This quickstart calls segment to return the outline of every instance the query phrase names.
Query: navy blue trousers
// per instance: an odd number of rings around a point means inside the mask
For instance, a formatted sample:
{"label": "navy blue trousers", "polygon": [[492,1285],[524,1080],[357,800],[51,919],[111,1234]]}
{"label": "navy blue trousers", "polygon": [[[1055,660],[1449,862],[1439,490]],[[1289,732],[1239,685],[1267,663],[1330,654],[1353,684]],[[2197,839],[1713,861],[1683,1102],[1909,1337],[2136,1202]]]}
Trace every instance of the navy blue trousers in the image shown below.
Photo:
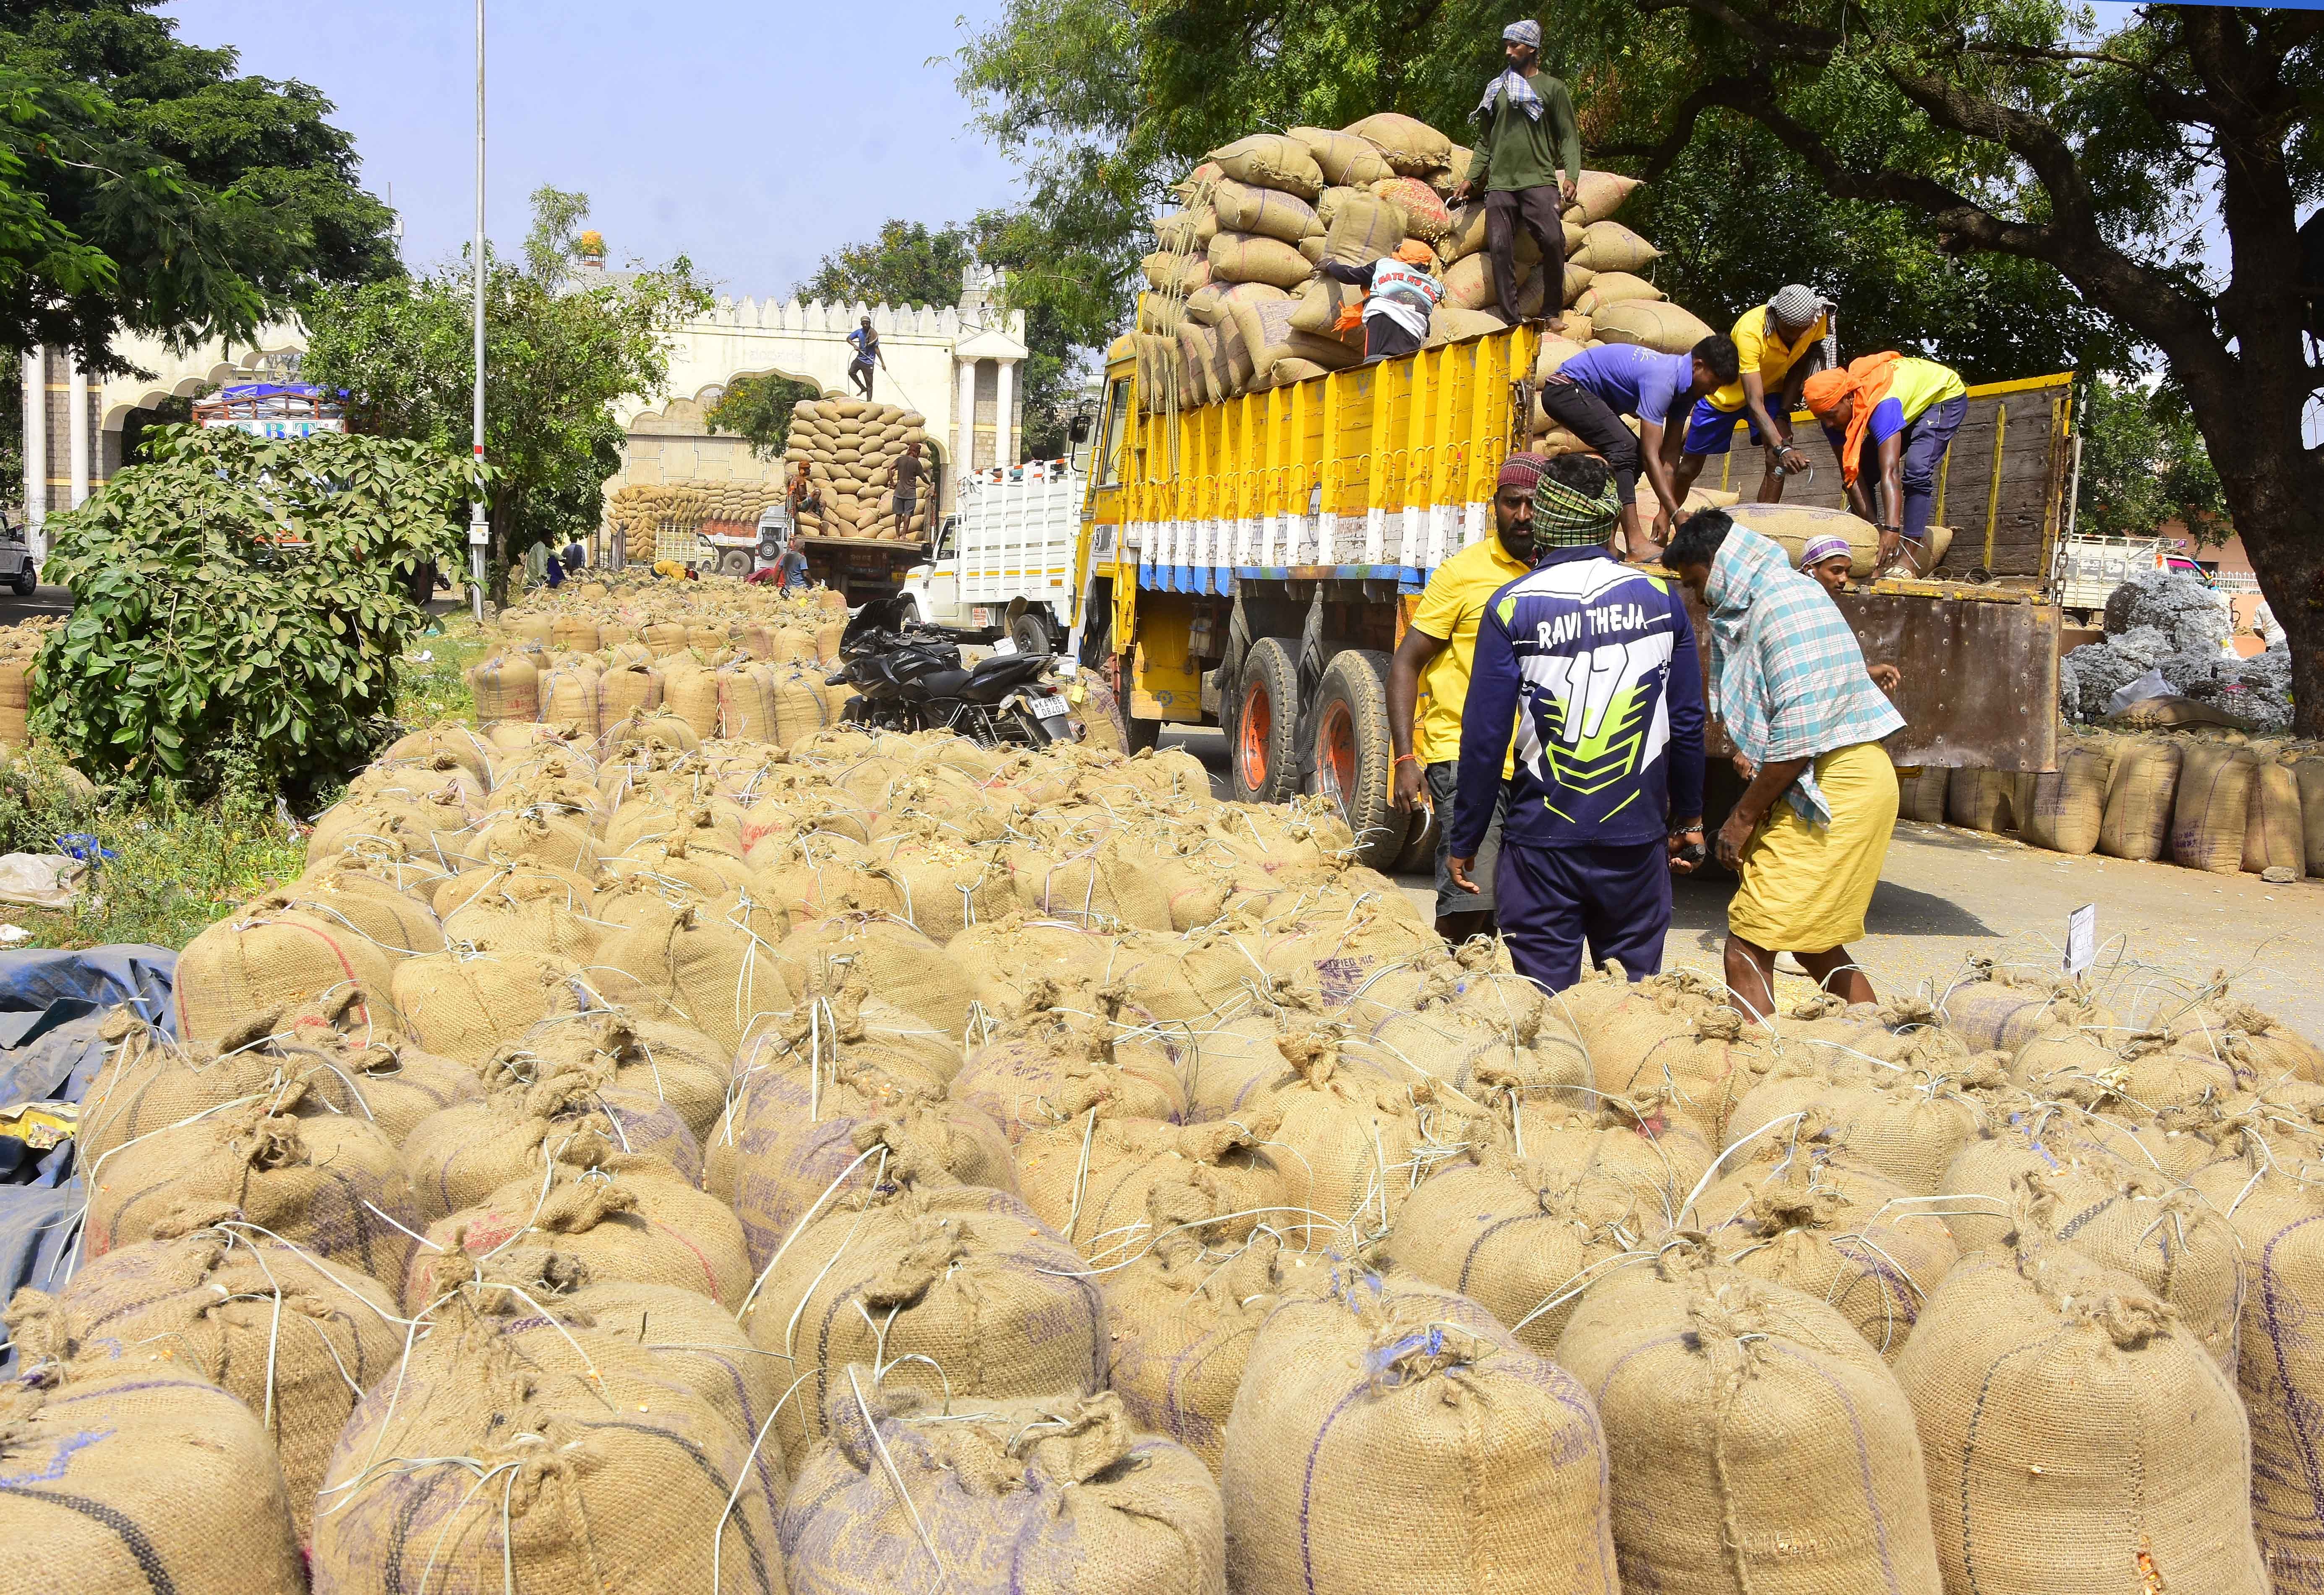
{"label": "navy blue trousers", "polygon": [[1579,981],[1585,936],[1594,963],[1618,958],[1632,981],[1660,972],[1673,902],[1668,849],[1663,840],[1633,844],[1543,848],[1522,845],[1504,836],[1496,883],[1497,918],[1516,970],[1554,992]]}

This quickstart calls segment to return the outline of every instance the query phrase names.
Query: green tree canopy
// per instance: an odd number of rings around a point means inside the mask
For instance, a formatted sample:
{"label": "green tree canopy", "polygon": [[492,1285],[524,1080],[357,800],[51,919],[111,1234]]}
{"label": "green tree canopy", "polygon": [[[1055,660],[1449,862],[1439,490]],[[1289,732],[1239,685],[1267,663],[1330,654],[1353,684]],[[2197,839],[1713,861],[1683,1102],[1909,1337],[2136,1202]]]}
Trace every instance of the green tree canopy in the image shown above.
{"label": "green tree canopy", "polygon": [[0,337],[17,351],[47,344],[70,347],[91,371],[124,370],[110,343],[125,331],[188,338],[245,334],[269,315],[299,306],[320,286],[375,281],[399,272],[389,210],[358,185],[351,139],[327,121],[333,106],[309,86],[235,75],[235,52],[185,45],[156,0],[76,0],[42,5],[0,0]]}
{"label": "green tree canopy", "polygon": [[2166,384],[2149,391],[2143,383],[2098,377],[2080,395],[2081,450],[2076,530],[2082,535],[2151,538],[2168,521],[2181,521],[2199,542],[2219,545],[2233,535],[2225,492],[2182,393]]}
{"label": "green tree canopy", "polygon": [[729,383],[721,398],[705,418],[713,430],[737,434],[751,441],[754,455],[762,459],[779,459],[786,449],[793,410],[798,403],[821,397],[821,390],[813,383],[772,373],[738,378]]}
{"label": "green tree canopy", "polygon": [[[622,435],[613,407],[626,396],[659,393],[667,377],[671,336],[680,323],[706,310],[711,298],[683,256],[664,268],[622,274],[602,286],[582,287],[564,272],[586,210],[586,198],[544,188],[533,197],[537,225],[524,268],[488,256],[486,277],[486,457],[494,473],[490,499],[492,585],[496,601],[505,601],[508,566],[537,544],[558,546],[600,525],[604,484],[621,468]],[[389,435],[465,450],[471,436],[473,275],[466,263],[448,263],[422,275],[323,294],[309,313],[311,336],[304,370],[312,381],[348,390],[363,424]]]}
{"label": "green tree canopy", "polygon": [[844,246],[824,256],[814,273],[793,289],[795,297],[836,304],[953,306],[961,297],[964,269],[975,260],[974,244],[967,229],[947,225],[932,231],[925,223],[891,219],[882,224],[874,240]]}

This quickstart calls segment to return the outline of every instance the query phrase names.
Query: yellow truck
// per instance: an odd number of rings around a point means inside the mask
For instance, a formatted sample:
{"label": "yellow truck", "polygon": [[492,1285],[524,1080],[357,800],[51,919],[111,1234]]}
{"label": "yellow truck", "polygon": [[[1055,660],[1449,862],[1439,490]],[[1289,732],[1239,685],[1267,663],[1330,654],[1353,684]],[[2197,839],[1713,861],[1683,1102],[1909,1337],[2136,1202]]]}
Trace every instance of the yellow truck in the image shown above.
{"label": "yellow truck", "polygon": [[[1416,867],[1434,844],[1425,823],[1393,808],[1385,687],[1386,664],[1434,566],[1491,530],[1490,495],[1501,461],[1539,431],[1532,380],[1539,334],[1525,326],[1186,409],[1142,391],[1132,338],[1119,338],[1107,353],[1105,394],[1077,550],[1073,649],[1113,689],[1127,746],[1151,747],[1165,724],[1219,724],[1227,733],[1234,795],[1259,802],[1321,791],[1338,802],[1376,867]],[[2054,767],[2059,610],[2050,600],[2070,498],[2070,373],[1976,388],[1941,479],[1938,518],[1954,530],[1947,558],[1928,580],[1884,580],[1841,601],[1870,658],[1900,663],[1905,678],[1896,700],[1911,724],[1891,748],[1899,762],[2038,770]],[[1818,427],[1802,424],[1798,439],[1818,466],[1811,482],[1788,484],[1786,502],[1844,504],[1838,466]],[[1738,440],[1716,485],[1755,490],[1758,458]]]}

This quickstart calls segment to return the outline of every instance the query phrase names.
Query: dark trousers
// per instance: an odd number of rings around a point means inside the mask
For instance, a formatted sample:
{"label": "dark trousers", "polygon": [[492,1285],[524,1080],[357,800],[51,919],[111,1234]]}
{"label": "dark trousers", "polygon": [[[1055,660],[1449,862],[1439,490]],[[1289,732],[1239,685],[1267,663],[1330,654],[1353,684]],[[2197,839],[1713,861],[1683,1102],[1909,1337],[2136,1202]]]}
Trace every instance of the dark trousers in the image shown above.
{"label": "dark trousers", "polygon": [[859,359],[850,364],[847,373],[852,383],[859,389],[864,399],[869,400],[872,397],[873,362]]}
{"label": "dark trousers", "polygon": [[1617,958],[1633,982],[1661,971],[1665,940],[1673,910],[1667,845],[1661,840],[1634,844],[1540,848],[1503,840],[1496,887],[1497,919],[1516,971],[1553,991],[1564,990],[1579,981],[1585,936],[1594,963]]}
{"label": "dark trousers", "polygon": [[1366,316],[1364,322],[1366,339],[1366,359],[1369,363],[1416,353],[1425,341],[1389,316]]}
{"label": "dark trousers", "polygon": [[1604,458],[1614,475],[1621,504],[1633,504],[1640,459],[1637,439],[1623,423],[1619,415],[1595,393],[1575,382],[1553,375],[1544,385],[1540,400],[1546,414]]}
{"label": "dark trousers", "polygon": [[1540,249],[1545,280],[1544,316],[1554,317],[1563,310],[1564,243],[1560,190],[1554,185],[1517,190],[1496,190],[1486,193],[1486,250],[1492,270],[1500,318],[1510,326],[1517,325],[1522,277],[1514,260],[1516,235],[1520,226],[1532,235]]}
{"label": "dark trousers", "polygon": [[1905,428],[1900,470],[1903,495],[1902,527],[1904,536],[1917,544],[1924,543],[1932,517],[1940,466],[1966,413],[1966,398],[1957,397],[1928,409]]}

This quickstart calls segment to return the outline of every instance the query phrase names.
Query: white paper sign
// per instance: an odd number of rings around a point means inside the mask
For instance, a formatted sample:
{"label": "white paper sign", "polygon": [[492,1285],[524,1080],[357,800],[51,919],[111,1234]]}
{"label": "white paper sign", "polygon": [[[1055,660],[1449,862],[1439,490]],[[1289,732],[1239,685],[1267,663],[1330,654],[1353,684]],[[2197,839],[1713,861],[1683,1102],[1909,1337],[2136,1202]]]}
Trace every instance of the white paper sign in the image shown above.
{"label": "white paper sign", "polygon": [[2065,973],[2070,977],[2080,977],[2094,966],[2097,945],[2096,923],[2096,904],[2088,904],[2070,912],[2068,920],[2064,964]]}

